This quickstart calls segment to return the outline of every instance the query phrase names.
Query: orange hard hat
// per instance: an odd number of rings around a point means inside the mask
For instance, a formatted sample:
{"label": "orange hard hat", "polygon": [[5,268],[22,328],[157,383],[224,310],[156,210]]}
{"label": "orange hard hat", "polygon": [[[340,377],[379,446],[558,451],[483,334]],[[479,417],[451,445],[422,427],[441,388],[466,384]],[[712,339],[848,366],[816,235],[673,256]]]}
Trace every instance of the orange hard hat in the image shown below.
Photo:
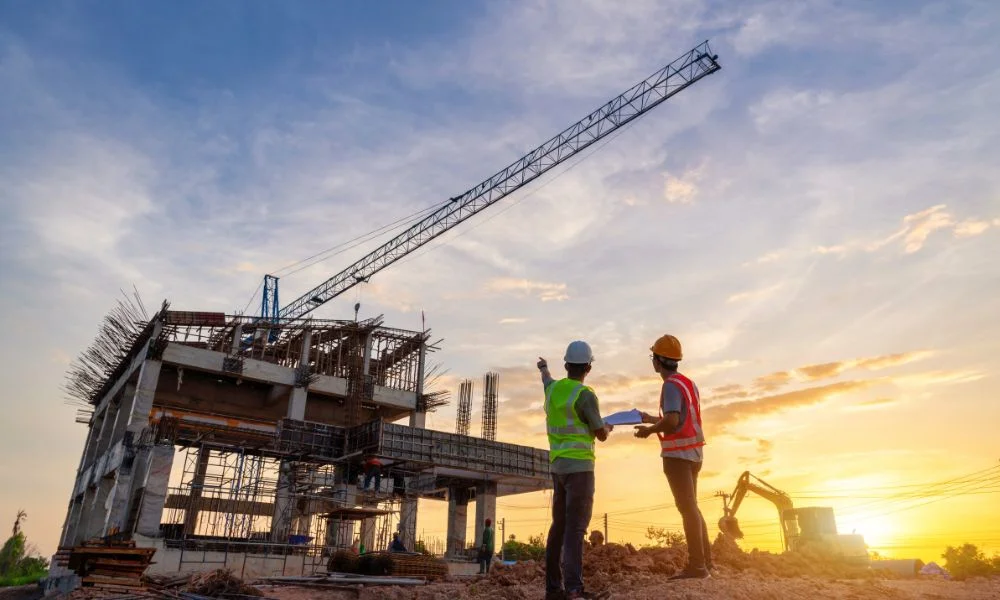
{"label": "orange hard hat", "polygon": [[673,335],[666,334],[657,339],[650,349],[655,355],[677,361],[682,360],[682,349],[679,340]]}

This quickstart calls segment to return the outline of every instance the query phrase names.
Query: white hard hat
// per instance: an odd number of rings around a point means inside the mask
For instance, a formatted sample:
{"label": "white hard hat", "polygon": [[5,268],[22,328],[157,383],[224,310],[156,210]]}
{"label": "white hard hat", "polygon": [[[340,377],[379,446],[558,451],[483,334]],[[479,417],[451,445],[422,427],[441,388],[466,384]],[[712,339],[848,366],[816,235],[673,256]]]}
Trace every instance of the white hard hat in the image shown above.
{"label": "white hard hat", "polygon": [[594,357],[590,345],[584,341],[577,340],[570,343],[567,348],[564,359],[564,362],[572,364],[589,364],[594,361]]}

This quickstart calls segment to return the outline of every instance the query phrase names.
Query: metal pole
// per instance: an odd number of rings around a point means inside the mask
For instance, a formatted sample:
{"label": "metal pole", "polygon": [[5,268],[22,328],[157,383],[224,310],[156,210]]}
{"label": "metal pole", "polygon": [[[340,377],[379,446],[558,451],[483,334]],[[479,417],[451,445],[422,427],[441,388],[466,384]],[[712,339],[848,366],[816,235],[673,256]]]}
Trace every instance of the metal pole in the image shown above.
{"label": "metal pole", "polygon": [[506,539],[505,530],[505,518],[502,518],[500,523],[501,527],[501,561],[505,560],[504,559],[504,548]]}

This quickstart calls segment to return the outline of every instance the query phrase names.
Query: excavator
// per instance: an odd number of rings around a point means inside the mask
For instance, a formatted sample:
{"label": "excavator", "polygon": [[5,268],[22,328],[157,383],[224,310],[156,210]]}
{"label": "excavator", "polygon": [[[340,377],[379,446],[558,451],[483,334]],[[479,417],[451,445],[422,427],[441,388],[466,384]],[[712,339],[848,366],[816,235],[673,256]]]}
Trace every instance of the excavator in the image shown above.
{"label": "excavator", "polygon": [[799,552],[807,548],[855,563],[870,565],[870,559],[863,536],[858,534],[838,534],[834,512],[832,507],[809,507],[795,508],[789,495],[746,471],[740,477],[732,494],[719,493],[724,502],[724,515],[719,522],[719,528],[722,534],[733,539],[740,539],[744,536],[739,526],[736,514],[748,492],[752,492],[773,503],[778,509],[784,551]]}

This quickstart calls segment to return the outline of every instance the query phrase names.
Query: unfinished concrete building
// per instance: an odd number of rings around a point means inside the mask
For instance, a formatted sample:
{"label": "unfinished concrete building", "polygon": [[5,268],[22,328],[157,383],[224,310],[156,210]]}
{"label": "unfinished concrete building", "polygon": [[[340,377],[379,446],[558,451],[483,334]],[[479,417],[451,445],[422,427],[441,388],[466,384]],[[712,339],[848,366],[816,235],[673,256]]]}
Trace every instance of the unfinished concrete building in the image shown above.
{"label": "unfinished concrete building", "polygon": [[[223,314],[170,311],[165,307],[136,328],[109,375],[90,384],[88,431],[59,546],[68,547],[95,537],[117,536],[157,550],[151,572],[187,572],[228,566],[244,576],[322,572],[333,550],[343,548],[385,549],[397,531],[407,549],[415,549],[418,499],[448,501],[446,557],[466,558],[468,507],[474,501],[476,523],[495,517],[496,497],[545,489],[549,486],[549,459],[545,450],[425,429],[426,412],[441,400],[424,390],[429,333],[388,328],[378,319],[359,321],[257,319]],[[374,457],[383,464],[379,473],[364,473],[365,463]]]}

